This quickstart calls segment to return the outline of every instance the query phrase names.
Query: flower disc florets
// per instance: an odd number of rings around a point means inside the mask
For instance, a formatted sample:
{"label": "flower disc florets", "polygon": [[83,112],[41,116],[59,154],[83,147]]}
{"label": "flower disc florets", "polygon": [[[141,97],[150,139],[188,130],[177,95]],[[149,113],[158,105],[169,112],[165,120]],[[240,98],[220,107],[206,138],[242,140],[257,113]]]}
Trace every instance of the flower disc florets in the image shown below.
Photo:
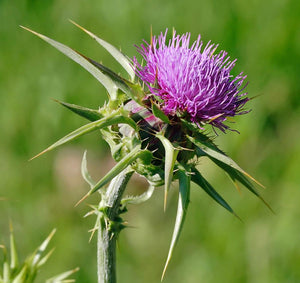
{"label": "flower disc florets", "polygon": [[209,42],[201,52],[203,44],[199,35],[196,41],[190,46],[190,32],[180,36],[174,32],[172,37],[166,45],[167,29],[164,34],[162,33],[157,37],[153,36],[151,45],[145,41],[137,50],[142,55],[145,61],[145,66],[140,65],[135,57],[134,59],[137,76],[148,86],[149,90],[160,102],[161,108],[167,115],[184,117],[200,126],[209,123],[223,131],[229,127],[223,123],[229,117],[246,113],[242,108],[249,99],[245,95],[242,85],[246,77],[242,72],[235,77],[229,73],[235,65],[236,60],[231,61],[226,52],[222,51],[217,54],[214,54],[218,46]]}

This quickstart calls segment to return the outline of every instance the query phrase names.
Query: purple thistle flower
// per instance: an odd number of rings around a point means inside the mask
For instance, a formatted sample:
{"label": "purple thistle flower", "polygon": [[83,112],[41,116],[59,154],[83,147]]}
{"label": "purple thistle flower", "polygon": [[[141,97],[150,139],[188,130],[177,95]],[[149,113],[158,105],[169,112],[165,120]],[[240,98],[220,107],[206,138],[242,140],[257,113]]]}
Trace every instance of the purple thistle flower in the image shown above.
{"label": "purple thistle flower", "polygon": [[224,131],[230,127],[223,123],[228,117],[232,117],[238,114],[244,114],[249,111],[242,111],[242,108],[249,99],[244,96],[248,93],[242,93],[245,87],[241,87],[246,76],[241,73],[235,77],[229,73],[235,65],[236,60],[231,62],[225,51],[214,54],[218,46],[209,42],[201,52],[203,44],[199,35],[196,41],[189,48],[190,36],[190,32],[180,36],[174,32],[172,37],[166,45],[167,29],[164,34],[162,33],[157,37],[153,36],[151,45],[146,42],[136,49],[142,55],[146,63],[145,66],[140,65],[135,57],[134,59],[136,75],[147,85],[150,91],[161,103],[161,107],[165,114],[172,116],[183,116],[200,126],[208,123]]}

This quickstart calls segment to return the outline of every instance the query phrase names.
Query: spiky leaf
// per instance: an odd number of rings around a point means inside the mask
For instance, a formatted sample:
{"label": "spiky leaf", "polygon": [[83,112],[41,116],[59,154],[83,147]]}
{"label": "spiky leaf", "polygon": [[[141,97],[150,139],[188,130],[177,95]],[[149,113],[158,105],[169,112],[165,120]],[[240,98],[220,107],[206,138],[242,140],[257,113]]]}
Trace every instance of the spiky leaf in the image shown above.
{"label": "spiky leaf", "polygon": [[28,278],[29,270],[28,266],[26,265],[24,265],[20,272],[17,275],[12,282],[13,283],[22,283],[26,282],[27,278]]}
{"label": "spiky leaf", "polygon": [[164,206],[164,210],[166,209],[166,205],[168,192],[172,181],[173,179],[173,173],[174,167],[177,157],[179,150],[175,148],[172,144],[162,133],[157,133],[156,136],[162,143],[164,147],[165,151],[165,178],[165,185]]}
{"label": "spiky leaf", "polygon": [[115,165],[98,183],[75,205],[77,205],[80,203],[90,195],[102,188],[104,186],[125,169],[133,162],[139,158],[143,157],[144,154],[148,155],[147,152],[149,151],[145,150],[141,150],[140,145],[138,145],[133,149]]}
{"label": "spiky leaf", "polygon": [[142,104],[142,100],[144,96],[142,89],[140,89],[138,84],[134,84],[121,77],[111,70],[103,65],[97,62],[92,59],[85,56],[81,54],[81,56],[85,58],[87,60],[92,64],[104,74],[112,80],[118,88],[122,90],[128,97],[134,100],[140,104]]}
{"label": "spiky leaf", "polygon": [[56,229],[53,229],[46,239],[43,242],[32,255],[27,260],[28,265],[34,267],[38,265],[42,256],[44,252],[47,248],[49,244],[49,243],[56,232]]}
{"label": "spiky leaf", "polygon": [[124,123],[129,125],[135,129],[137,129],[137,126],[134,121],[129,118],[122,115],[116,115],[116,113],[112,113],[111,115],[98,120],[87,124],[77,129],[59,140],[53,144],[43,151],[32,158],[33,159],[64,144],[73,140],[79,137],[96,130],[107,127],[111,125]]}
{"label": "spiky leaf", "polygon": [[203,135],[197,134],[195,138],[187,135],[187,138],[193,143],[211,159],[214,161],[214,160],[218,160],[224,164],[229,166],[240,172],[262,187],[265,187],[261,184],[244,170],[235,162],[233,160],[220,150],[219,151],[218,147],[211,142]]}
{"label": "spiky leaf", "polygon": [[75,282],[75,280],[70,279],[66,280],[67,278],[79,270],[79,268],[75,268],[75,269],[67,271],[51,278],[47,280],[46,279],[46,283],[60,283]]}
{"label": "spiky leaf", "polygon": [[187,210],[189,204],[190,190],[190,174],[184,167],[180,166],[179,165],[179,170],[177,173],[179,181],[179,192],[178,205],[176,219],[174,229],[170,246],[167,259],[165,265],[162,275],[162,280],[164,276],[167,268],[172,256],[175,247],[178,240],[183,227],[184,221],[186,216]]}
{"label": "spiky leaf", "polygon": [[67,108],[78,115],[87,119],[90,121],[95,121],[100,119],[104,117],[103,116],[99,111],[80,106],[73,104],[71,104],[54,99],[54,101],[58,103]]}
{"label": "spiky leaf", "polygon": [[128,196],[122,199],[121,201],[121,205],[125,207],[128,204],[140,204],[150,199],[155,189],[155,187],[151,185],[150,184],[148,190],[143,193],[143,194],[136,196]]}
{"label": "spiky leaf", "polygon": [[2,271],[3,275],[2,281],[3,279],[3,283],[9,283],[10,281],[11,271],[10,273],[10,268],[7,256],[7,251],[5,247],[6,246],[0,245],[0,249],[1,247],[3,251],[3,267]]}
{"label": "spiky leaf", "polygon": [[227,173],[234,183],[237,181],[244,185],[247,189],[263,201],[264,204],[274,213],[274,212],[270,206],[263,198],[255,188],[248,178],[239,171],[223,163],[218,160],[212,159],[216,165],[217,165],[221,168]]}
{"label": "spiky leaf", "polygon": [[81,165],[81,173],[84,179],[90,186],[92,189],[96,184],[96,183],[92,178],[89,173],[87,167],[87,161],[86,157],[87,151],[85,151],[83,157]]}
{"label": "spiky leaf", "polygon": [[218,193],[211,185],[201,174],[196,168],[192,168],[192,175],[191,180],[196,184],[202,188],[207,194],[219,204],[227,210],[235,215],[236,215],[233,210],[230,206]]}
{"label": "spiky leaf", "polygon": [[152,103],[152,111],[154,115],[155,116],[164,122],[168,124],[170,123],[170,121],[167,115],[160,109],[158,107],[155,103]]}
{"label": "spiky leaf", "polygon": [[37,265],[38,269],[39,268],[45,264],[51,256],[54,251],[54,248],[50,250],[45,256],[40,259]]}
{"label": "spiky leaf", "polygon": [[51,45],[71,59],[75,62],[82,66],[85,69],[99,81],[106,89],[112,98],[112,99],[116,99],[117,88],[116,86],[110,78],[105,75],[100,71],[92,64],[89,61],[76,51],[67,46],[52,39],[46,36],[31,30],[28,28],[21,26],[24,29],[34,34],[39,37],[43,40]]}
{"label": "spiky leaf", "polygon": [[11,222],[10,224],[10,254],[11,260],[10,267],[12,271],[13,271],[18,268],[19,264],[18,256],[17,252],[16,245],[13,232],[13,227]]}
{"label": "spiky leaf", "polygon": [[135,73],[131,65],[130,61],[126,55],[125,55],[115,47],[109,43],[98,37],[96,35],[82,27],[78,24],[70,20],[71,22],[89,35],[94,39],[110,53],[122,67],[126,70],[130,77],[133,82],[134,76],[135,78]]}

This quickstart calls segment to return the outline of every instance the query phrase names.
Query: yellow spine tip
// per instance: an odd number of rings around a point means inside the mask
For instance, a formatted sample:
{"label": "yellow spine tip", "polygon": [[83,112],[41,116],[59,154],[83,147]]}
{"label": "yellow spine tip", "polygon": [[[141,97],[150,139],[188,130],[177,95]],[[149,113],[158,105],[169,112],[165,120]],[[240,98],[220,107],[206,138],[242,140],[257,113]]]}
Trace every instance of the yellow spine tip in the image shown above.
{"label": "yellow spine tip", "polygon": [[164,212],[166,212],[167,200],[168,192],[169,191],[165,190],[164,197]]}
{"label": "yellow spine tip", "polygon": [[87,194],[80,199],[75,205],[75,207],[76,207],[86,199],[90,194],[89,192],[88,194]]}

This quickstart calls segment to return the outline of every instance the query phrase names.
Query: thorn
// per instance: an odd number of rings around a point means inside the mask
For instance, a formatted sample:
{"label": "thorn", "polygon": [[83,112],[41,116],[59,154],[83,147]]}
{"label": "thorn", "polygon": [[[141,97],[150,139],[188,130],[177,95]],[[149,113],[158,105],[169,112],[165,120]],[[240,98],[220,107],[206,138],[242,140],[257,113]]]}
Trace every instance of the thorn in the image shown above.
{"label": "thorn", "polygon": [[[81,268],[77,267],[71,271],[73,272],[71,273],[74,273],[80,270],[80,269]],[[68,281],[71,282],[73,281]],[[67,282],[66,280],[65,282]]]}
{"label": "thorn", "polygon": [[84,28],[70,19],[69,20],[69,21],[83,31],[89,35],[93,38],[95,39],[95,35],[93,34],[89,31]]}
{"label": "thorn", "polygon": [[123,224],[124,225],[124,229],[125,228],[137,229],[139,227],[136,226]]}
{"label": "thorn", "polygon": [[161,283],[163,280],[168,266],[168,261],[167,261],[164,268],[161,278]]}
{"label": "thorn", "polygon": [[233,182],[238,192],[241,194],[241,190],[237,182],[235,181]]}
{"label": "thorn", "polygon": [[115,233],[112,233],[110,239],[111,241],[115,235]]}
{"label": "thorn", "polygon": [[249,98],[249,100],[252,100],[257,98],[263,95],[264,94],[259,94],[257,95],[256,95],[252,97]]}
{"label": "thorn", "polygon": [[95,233],[99,228],[99,226],[96,226],[92,229],[88,231],[91,232],[91,235],[89,239],[89,241],[90,243]]}
{"label": "thorn", "polygon": [[45,36],[34,31],[28,28],[21,25],[18,25],[25,30],[29,31],[30,32],[43,39],[47,38]]}
{"label": "thorn", "polygon": [[96,205],[88,204],[86,205],[94,210],[98,210],[98,207]]}
{"label": "thorn", "polygon": [[68,19],[70,22],[76,26],[84,31],[86,30],[78,24],[73,21],[74,20]]}
{"label": "thorn", "polygon": [[93,209],[92,211],[90,211],[83,216],[83,218],[85,218],[96,213],[95,212]]}
{"label": "thorn", "polygon": [[43,151],[39,153],[33,157],[28,160],[28,161],[32,161],[32,160],[37,158],[44,154],[48,151],[49,151],[49,148],[48,148]]}
{"label": "thorn", "polygon": [[81,202],[83,202],[89,195],[90,197],[90,192],[89,192],[79,200],[75,205],[76,208]]}
{"label": "thorn", "polygon": [[243,171],[243,174],[249,178],[257,184],[264,189],[265,189],[267,188],[263,185],[253,177],[249,174],[247,172]]}
{"label": "thorn", "polygon": [[232,212],[235,217],[244,224],[244,221],[234,212]]}
{"label": "thorn", "polygon": [[93,231],[92,231],[91,235],[88,241],[90,243],[91,242],[96,230],[95,230]]}
{"label": "thorn", "polygon": [[21,25],[18,26],[21,27],[21,28],[31,32],[33,31],[28,28]]}
{"label": "thorn", "polygon": [[96,226],[96,224],[93,228],[88,230],[89,233],[93,232],[98,229]]}
{"label": "thorn", "polygon": [[191,152],[195,150],[193,149],[187,148],[180,146],[179,146],[175,148],[176,150],[181,151],[179,150],[191,151]]}
{"label": "thorn", "polygon": [[51,97],[50,99],[53,101],[62,105],[65,104],[63,102],[57,99]]}
{"label": "thorn", "polygon": [[263,202],[269,209],[275,216],[276,214],[269,204],[260,196],[259,197]]}
{"label": "thorn", "polygon": [[46,240],[49,239],[49,241],[50,241],[56,232],[57,230],[55,227],[50,233],[46,239]]}

